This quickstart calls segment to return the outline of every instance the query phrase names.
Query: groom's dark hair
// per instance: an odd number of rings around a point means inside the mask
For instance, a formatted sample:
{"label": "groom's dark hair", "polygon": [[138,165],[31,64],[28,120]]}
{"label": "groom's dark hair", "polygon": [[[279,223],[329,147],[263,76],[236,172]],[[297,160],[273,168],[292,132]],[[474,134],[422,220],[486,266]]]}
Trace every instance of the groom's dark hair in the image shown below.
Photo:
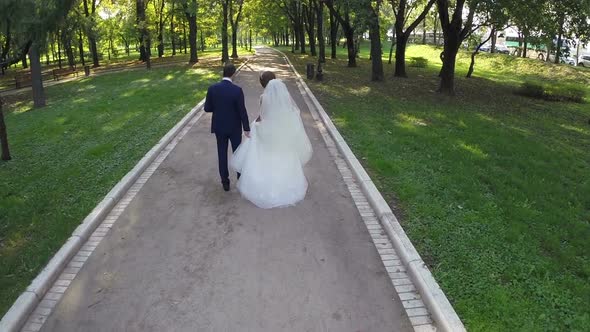
{"label": "groom's dark hair", "polygon": [[235,74],[236,70],[236,67],[231,63],[226,63],[223,68],[223,77],[231,77]]}

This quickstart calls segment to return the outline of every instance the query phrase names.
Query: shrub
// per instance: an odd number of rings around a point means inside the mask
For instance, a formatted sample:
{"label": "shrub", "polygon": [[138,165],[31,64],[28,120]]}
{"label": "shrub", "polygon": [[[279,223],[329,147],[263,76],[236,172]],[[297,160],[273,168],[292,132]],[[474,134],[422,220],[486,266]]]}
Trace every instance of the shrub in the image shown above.
{"label": "shrub", "polygon": [[583,103],[586,94],[586,91],[581,87],[573,85],[565,85],[553,82],[542,83],[532,82],[524,82],[516,92],[517,94],[528,97],[550,101],[561,101]]}
{"label": "shrub", "polygon": [[427,67],[428,61],[429,60],[423,57],[410,57],[408,63],[409,66],[412,67],[424,68]]}

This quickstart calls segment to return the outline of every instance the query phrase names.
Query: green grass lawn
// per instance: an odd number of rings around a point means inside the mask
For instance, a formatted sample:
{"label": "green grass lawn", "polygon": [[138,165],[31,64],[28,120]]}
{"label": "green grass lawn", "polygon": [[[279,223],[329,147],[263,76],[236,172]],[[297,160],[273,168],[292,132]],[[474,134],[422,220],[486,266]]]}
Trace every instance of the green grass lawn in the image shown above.
{"label": "green grass lawn", "polygon": [[29,95],[10,96],[6,118],[13,161],[0,163],[0,315],[1,317],[83,219],[115,184],[128,172],[143,155],[205,95],[207,86],[218,79],[221,71],[216,60],[215,65],[194,67],[181,66],[124,72],[92,77],[47,88],[48,107],[33,110]]}
{"label": "green grass lawn", "polygon": [[[427,46],[410,46],[408,56],[422,56],[429,60],[428,68],[409,68],[409,79],[393,78],[393,66],[386,64],[386,82],[370,83],[370,65],[363,51],[358,68],[346,68],[345,53],[340,49],[339,60],[327,60],[324,83],[310,82],[311,87],[399,217],[404,228],[470,331],[590,331],[590,104],[546,102],[515,95],[512,91],[527,79],[564,85],[572,84],[590,93],[590,71],[563,65],[552,65],[533,60],[486,54],[479,56],[474,79],[465,79],[469,54],[460,53],[457,72],[457,97],[450,98],[437,95],[440,50]],[[302,74],[309,57],[286,52]]]}

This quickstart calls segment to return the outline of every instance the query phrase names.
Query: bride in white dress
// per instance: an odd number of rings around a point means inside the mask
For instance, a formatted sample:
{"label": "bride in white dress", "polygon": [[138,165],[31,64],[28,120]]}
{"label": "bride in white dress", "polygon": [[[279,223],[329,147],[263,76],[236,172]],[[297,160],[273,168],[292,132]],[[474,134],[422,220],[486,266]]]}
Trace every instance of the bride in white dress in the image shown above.
{"label": "bride in white dress", "polygon": [[231,167],[241,174],[237,187],[243,196],[259,207],[266,209],[293,205],[304,199],[308,185],[303,169],[304,165],[310,160],[312,153],[312,146],[304,128],[299,109],[289,93],[284,82],[278,79],[273,79],[267,85],[261,99],[260,119],[252,123],[250,137],[240,145],[233,155]]}

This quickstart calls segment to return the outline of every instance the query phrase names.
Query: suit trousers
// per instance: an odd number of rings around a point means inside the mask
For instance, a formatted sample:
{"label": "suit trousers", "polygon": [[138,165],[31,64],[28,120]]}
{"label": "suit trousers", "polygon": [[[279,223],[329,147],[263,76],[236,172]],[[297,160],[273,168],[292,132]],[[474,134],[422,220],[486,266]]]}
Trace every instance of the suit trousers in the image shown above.
{"label": "suit trousers", "polygon": [[[221,179],[221,183],[229,183],[228,156],[228,146],[231,141],[232,151],[235,151],[241,143],[242,137],[242,132],[240,131],[228,134],[216,133],[217,144],[218,154],[219,172]],[[238,179],[240,175],[238,172]]]}

